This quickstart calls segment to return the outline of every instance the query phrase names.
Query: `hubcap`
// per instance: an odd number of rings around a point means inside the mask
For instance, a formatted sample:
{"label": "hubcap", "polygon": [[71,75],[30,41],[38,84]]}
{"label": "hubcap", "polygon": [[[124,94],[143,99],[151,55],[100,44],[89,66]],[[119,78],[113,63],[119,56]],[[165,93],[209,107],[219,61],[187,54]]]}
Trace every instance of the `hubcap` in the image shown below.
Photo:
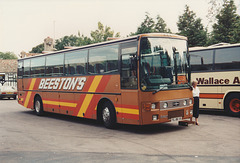
{"label": "hubcap", "polygon": [[102,114],[103,120],[104,122],[108,122],[110,118],[110,112],[108,108],[109,107],[105,107],[103,110]]}
{"label": "hubcap", "polygon": [[230,106],[231,111],[236,112],[236,113],[240,111],[240,100],[236,98],[234,99],[232,99],[229,104]]}
{"label": "hubcap", "polygon": [[40,101],[37,100],[35,103],[35,108],[36,112],[40,112]]}

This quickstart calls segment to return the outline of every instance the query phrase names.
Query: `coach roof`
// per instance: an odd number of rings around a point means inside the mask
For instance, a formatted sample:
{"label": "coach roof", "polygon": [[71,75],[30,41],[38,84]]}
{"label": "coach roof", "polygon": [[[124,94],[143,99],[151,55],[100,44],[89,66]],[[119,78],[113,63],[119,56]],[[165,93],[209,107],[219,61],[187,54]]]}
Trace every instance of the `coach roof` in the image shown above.
{"label": "coach roof", "polygon": [[67,52],[83,49],[92,48],[90,47],[95,47],[99,46],[112,44],[125,41],[129,41],[141,38],[142,37],[152,37],[173,38],[178,39],[187,40],[187,37],[182,36],[174,34],[166,33],[148,33],[144,34],[140,34],[138,35],[125,38],[121,38],[109,41],[106,41],[98,43],[91,44],[78,47],[75,47],[61,50],[57,51],[55,51],[47,53],[34,56],[32,56],[25,58],[21,58],[18,60],[22,60],[26,59],[39,57],[44,56],[55,54]]}

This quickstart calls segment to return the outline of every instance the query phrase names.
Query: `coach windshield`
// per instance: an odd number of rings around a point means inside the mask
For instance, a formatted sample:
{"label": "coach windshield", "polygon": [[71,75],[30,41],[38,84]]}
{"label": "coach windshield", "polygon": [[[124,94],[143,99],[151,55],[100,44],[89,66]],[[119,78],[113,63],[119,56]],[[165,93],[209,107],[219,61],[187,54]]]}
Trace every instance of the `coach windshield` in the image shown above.
{"label": "coach windshield", "polygon": [[169,89],[172,89],[188,87],[187,82],[188,84],[187,77],[188,68],[187,55],[187,44],[186,40],[184,40],[173,38],[160,38],[142,37],[140,45],[140,77],[141,89],[144,91],[157,91]]}

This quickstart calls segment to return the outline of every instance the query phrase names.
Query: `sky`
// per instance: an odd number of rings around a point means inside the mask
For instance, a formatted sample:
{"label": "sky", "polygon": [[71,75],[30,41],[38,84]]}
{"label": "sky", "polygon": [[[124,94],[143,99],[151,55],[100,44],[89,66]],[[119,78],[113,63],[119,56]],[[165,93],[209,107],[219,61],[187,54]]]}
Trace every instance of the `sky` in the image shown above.
{"label": "sky", "polygon": [[[176,22],[178,21],[178,17],[183,14],[185,5],[188,5],[192,11],[196,13],[197,17],[201,18],[202,22],[205,27],[208,25],[208,20],[206,17],[209,7],[209,0],[0,0],[0,52],[13,52],[18,55],[22,51],[29,52],[34,47],[42,43],[46,37],[51,37],[57,39],[67,35],[77,35],[79,32],[87,36],[90,36],[90,32],[97,29],[97,25],[99,21],[105,26],[109,26],[115,33],[120,32],[121,37],[125,37],[131,33],[136,31],[145,17],[147,11],[154,20],[159,15],[163,18],[167,25],[174,33],[178,32]],[[240,0],[235,0],[235,5],[238,7],[237,12],[240,16]],[[223,0],[216,0],[220,2]]]}

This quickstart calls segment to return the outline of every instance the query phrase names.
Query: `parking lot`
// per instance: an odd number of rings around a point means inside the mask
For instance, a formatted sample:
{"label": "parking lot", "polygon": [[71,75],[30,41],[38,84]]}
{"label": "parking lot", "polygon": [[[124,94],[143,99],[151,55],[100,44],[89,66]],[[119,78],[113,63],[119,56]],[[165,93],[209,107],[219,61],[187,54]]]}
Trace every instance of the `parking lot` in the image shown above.
{"label": "parking lot", "polygon": [[216,112],[201,112],[199,119],[200,126],[190,125],[188,127],[178,126],[177,122],[146,126],[119,125],[117,129],[111,130],[104,127],[96,121],[61,115],[53,114],[48,114],[42,117],[36,116],[34,112],[17,104],[17,100],[0,100],[0,158],[1,162],[122,162],[216,162],[240,162],[240,133],[239,118],[226,116],[221,113]]}

